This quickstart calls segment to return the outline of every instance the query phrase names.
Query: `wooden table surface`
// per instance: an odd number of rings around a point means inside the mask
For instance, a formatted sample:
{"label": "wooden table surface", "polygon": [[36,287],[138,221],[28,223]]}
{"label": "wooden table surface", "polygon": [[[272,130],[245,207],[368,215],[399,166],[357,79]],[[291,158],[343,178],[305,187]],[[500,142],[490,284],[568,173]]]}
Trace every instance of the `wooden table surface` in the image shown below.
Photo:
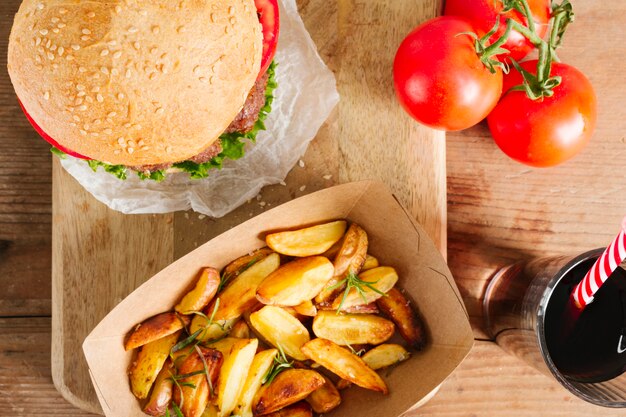
{"label": "wooden table surface", "polygon": [[[448,253],[449,263],[468,308],[477,340],[476,346],[466,360],[444,384],[438,395],[415,414],[429,416],[625,416],[626,412],[593,407],[570,395],[555,382],[504,352],[486,337],[482,329],[481,297],[488,279],[495,269],[510,262],[538,255],[576,252],[608,244],[626,210],[626,172],[623,168],[626,154],[626,88],[623,84],[626,53],[626,2],[606,2],[599,0],[576,0],[574,4],[578,19],[567,35],[561,57],[587,73],[596,90],[600,108],[598,126],[592,145],[574,160],[558,168],[536,170],[514,163],[501,154],[492,142],[484,125],[447,136],[448,199]],[[88,415],[65,401],[55,390],[50,376],[51,160],[47,145],[33,132],[18,108],[5,68],[9,23],[19,2],[4,0],[0,4],[0,184],[0,410],[10,416]],[[318,45],[332,41],[314,28],[309,28]],[[311,4],[306,0],[299,0],[300,8],[307,9]]]}

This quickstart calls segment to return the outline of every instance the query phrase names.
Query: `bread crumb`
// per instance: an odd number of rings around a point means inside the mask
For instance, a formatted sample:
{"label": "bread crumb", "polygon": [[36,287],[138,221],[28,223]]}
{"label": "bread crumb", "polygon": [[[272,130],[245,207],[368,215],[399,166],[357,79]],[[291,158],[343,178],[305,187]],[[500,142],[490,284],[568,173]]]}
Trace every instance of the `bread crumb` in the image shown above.
{"label": "bread crumb", "polygon": [[299,189],[301,192],[305,191],[306,187],[306,185],[304,185],[299,188]]}
{"label": "bread crumb", "polygon": [[305,164],[303,160],[299,160],[298,165],[301,167],[299,168],[304,168],[305,166]]}
{"label": "bread crumb", "polygon": [[330,180],[332,179],[332,175],[324,175],[323,178],[325,180]]}
{"label": "bread crumb", "polygon": [[201,213],[198,217],[199,220],[204,220],[202,219],[206,218],[206,215],[202,214]]}

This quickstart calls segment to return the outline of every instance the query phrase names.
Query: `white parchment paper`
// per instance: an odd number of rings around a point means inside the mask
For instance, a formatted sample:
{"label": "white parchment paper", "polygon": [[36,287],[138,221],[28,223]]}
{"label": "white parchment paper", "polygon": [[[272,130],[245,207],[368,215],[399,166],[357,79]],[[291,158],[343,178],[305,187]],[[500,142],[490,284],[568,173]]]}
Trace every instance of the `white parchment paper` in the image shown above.
{"label": "white parchment paper", "polygon": [[95,174],[85,161],[70,157],[61,160],[62,166],[88,191],[97,199],[113,209],[127,214],[150,213],[161,213],[191,209],[212,217],[222,217],[259,193],[263,186],[281,182],[304,153],[308,145],[339,100],[334,75],[324,64],[298,13],[295,0],[280,0],[280,30],[278,47],[275,59],[278,64],[276,71],[277,86],[271,112],[265,123],[268,130],[259,132],[256,144],[247,144],[245,156],[237,161],[226,160],[222,170],[213,170],[208,178],[197,180],[190,179],[186,173],[168,174],[166,179],[159,183],[148,180],[143,181],[130,171],[127,180],[122,181],[100,168]]}

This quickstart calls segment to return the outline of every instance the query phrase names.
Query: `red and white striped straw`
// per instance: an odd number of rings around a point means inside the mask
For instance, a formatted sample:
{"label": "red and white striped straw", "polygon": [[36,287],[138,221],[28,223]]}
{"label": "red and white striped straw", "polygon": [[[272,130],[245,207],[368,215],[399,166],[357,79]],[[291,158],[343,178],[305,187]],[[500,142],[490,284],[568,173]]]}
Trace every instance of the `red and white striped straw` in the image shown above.
{"label": "red and white striped straw", "polygon": [[595,294],[601,286],[626,257],[626,216],[622,222],[622,229],[611,244],[607,248],[587,273],[581,282],[577,285],[573,291],[572,296],[578,308],[582,309],[587,305],[593,301]]}

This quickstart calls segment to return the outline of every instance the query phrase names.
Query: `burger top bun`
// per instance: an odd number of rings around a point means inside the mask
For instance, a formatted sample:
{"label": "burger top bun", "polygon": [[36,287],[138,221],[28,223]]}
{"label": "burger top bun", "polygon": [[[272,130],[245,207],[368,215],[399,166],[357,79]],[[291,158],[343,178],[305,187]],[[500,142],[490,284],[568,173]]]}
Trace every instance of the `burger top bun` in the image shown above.
{"label": "burger top bun", "polygon": [[10,37],[8,56],[9,73],[17,94],[27,112],[42,129],[62,146],[85,156],[111,164],[140,165],[182,161],[199,153],[211,145],[228,126],[242,108],[259,72],[262,54],[262,31],[253,0],[168,0],[138,1],[24,0],[16,16]]}

